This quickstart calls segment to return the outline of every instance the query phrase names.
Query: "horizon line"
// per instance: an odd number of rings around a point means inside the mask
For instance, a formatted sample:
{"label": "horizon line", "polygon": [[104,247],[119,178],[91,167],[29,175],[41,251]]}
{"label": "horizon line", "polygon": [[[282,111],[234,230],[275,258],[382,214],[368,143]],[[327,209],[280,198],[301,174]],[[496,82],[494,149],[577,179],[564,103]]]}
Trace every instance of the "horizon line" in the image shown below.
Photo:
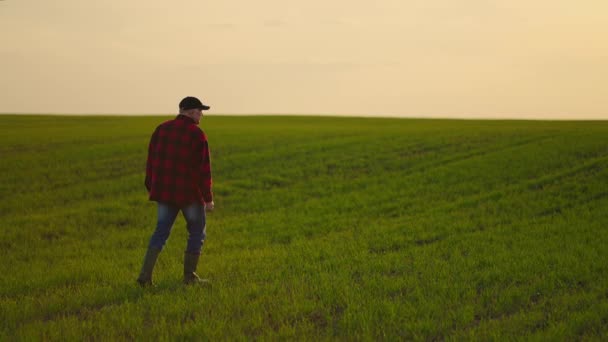
{"label": "horizon line", "polygon": [[[404,119],[429,120],[469,120],[498,121],[608,121],[608,118],[594,118],[590,117],[574,118],[552,117],[544,117],[536,116],[524,117],[501,115],[490,117],[484,117],[472,115],[445,116],[439,115],[414,115],[392,114],[347,114],[325,113],[303,114],[305,113],[219,113],[215,114],[207,114],[203,116],[242,117],[269,117],[273,116],[282,117],[306,117],[351,118]],[[135,117],[168,116],[178,115],[178,113],[169,114],[161,113],[60,113],[5,112],[0,112],[0,116],[59,116],[82,117],[92,116],[99,117]]]}

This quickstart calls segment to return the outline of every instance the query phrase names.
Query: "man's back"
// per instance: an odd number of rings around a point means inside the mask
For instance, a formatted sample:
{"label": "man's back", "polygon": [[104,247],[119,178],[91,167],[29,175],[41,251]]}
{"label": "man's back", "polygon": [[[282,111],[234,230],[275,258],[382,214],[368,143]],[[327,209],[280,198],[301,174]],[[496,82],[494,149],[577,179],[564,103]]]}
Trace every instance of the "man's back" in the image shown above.
{"label": "man's back", "polygon": [[209,202],[212,200],[211,190],[211,176],[208,144],[206,136],[191,118],[179,114],[175,119],[165,122],[157,127],[151,138],[149,145],[146,174],[146,186],[150,193],[150,200],[181,205]]}

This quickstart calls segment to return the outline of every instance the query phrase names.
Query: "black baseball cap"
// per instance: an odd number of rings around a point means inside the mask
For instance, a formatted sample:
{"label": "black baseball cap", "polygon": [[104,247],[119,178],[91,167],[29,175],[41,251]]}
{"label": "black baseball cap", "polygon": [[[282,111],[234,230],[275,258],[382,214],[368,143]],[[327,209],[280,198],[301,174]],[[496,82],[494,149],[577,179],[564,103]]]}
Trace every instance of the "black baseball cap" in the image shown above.
{"label": "black baseball cap", "polygon": [[206,110],[210,109],[210,107],[206,105],[203,104],[198,98],[189,96],[181,100],[179,104],[179,109],[181,110],[196,109]]}

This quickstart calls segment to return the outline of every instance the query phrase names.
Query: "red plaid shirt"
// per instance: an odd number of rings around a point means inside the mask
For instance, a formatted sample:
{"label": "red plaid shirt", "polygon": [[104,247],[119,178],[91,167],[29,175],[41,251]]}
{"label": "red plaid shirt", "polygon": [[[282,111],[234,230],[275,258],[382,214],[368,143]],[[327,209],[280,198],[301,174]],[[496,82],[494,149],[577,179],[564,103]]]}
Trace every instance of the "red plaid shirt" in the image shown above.
{"label": "red plaid shirt", "polygon": [[183,115],[178,115],[175,119],[165,122],[158,126],[152,135],[149,145],[146,173],[145,185],[149,192],[149,200],[171,203],[175,205],[182,206],[198,202],[202,204],[214,200],[211,189],[212,183],[209,147],[206,135],[196,124],[193,119]]}

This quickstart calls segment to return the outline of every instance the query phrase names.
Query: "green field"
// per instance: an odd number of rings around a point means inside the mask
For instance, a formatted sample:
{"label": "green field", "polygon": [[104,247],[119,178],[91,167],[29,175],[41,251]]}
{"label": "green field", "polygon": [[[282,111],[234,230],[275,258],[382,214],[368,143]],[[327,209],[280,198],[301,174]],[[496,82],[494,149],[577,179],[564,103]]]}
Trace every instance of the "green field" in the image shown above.
{"label": "green field", "polygon": [[156,217],[155,203],[149,201],[143,184],[147,145],[151,132],[166,117],[81,117],[0,115],[0,277],[0,341],[11,340],[254,339],[343,340],[479,340],[530,339],[547,340],[608,340],[608,122],[476,121],[298,117],[204,117],[201,125],[209,137],[214,175],[216,211],[208,214],[207,237],[198,273],[212,281],[212,288],[182,286],[182,259],[187,233],[180,215],[155,270],[154,288],[140,289],[135,282]]}

